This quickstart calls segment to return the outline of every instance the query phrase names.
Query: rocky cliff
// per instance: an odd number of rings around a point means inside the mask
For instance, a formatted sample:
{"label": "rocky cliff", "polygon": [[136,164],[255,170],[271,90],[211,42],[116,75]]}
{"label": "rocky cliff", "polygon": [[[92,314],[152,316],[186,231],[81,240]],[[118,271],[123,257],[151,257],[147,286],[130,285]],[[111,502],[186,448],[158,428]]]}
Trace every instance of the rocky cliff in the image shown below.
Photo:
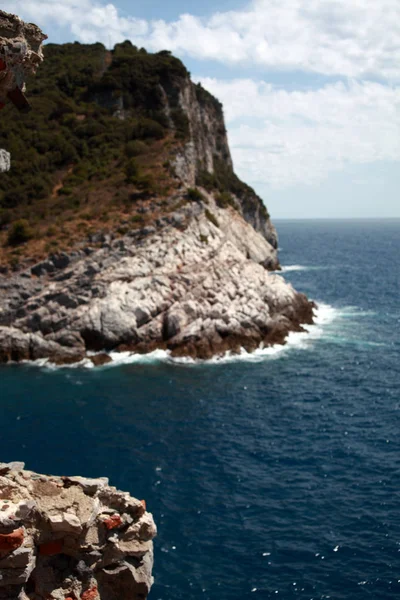
{"label": "rocky cliff", "polygon": [[235,174],[229,147],[222,106],[220,102],[216,99],[200,85],[194,85],[188,76],[180,82],[177,100],[178,105],[188,119],[190,134],[190,139],[177,153],[174,162],[177,175],[183,183],[189,187],[193,187],[197,184],[206,186],[209,190],[216,189],[230,193],[232,200],[232,204],[255,230],[263,235],[276,251],[278,243],[276,230],[272,224],[265,206],[254,190],[239,180]]}
{"label": "rocky cliff", "polygon": [[[202,200],[190,203],[158,220],[155,226],[131,231],[122,238],[102,237],[98,248],[89,246],[70,254],[57,254],[21,274],[0,279],[0,287],[3,299],[0,314],[0,361],[49,358],[56,362],[73,362],[81,360],[90,352],[113,350],[130,350],[134,352],[146,352],[157,348],[170,349],[173,354],[205,358],[230,350],[236,352],[242,347],[252,351],[261,344],[283,343],[288,331],[301,329],[301,323],[312,323],[313,305],[281,277],[268,271],[263,265],[274,259],[270,244],[232,208],[219,208],[211,195],[203,191]],[[178,205],[183,197],[176,197]]]}
{"label": "rocky cliff", "polygon": [[0,463],[0,598],[4,600],[49,600],[145,600],[152,585],[153,547],[152,539],[156,536],[156,528],[151,514],[147,512],[145,502],[134,499],[128,494],[109,486],[107,478],[89,479],[81,477],[61,477],[40,475],[24,469],[23,463]]}
{"label": "rocky cliff", "polygon": [[[50,48],[50,69],[43,76],[45,82],[56,81],[60,94],[49,103],[37,104],[39,121],[46,114],[53,124],[29,155],[49,169],[50,193],[41,200],[31,195],[41,184],[34,180],[30,188],[8,189],[7,173],[0,178],[4,182],[2,201],[6,213],[4,250],[9,259],[0,276],[0,361],[50,359],[58,363],[79,361],[88,356],[96,365],[110,359],[105,353],[112,350],[142,352],[163,348],[175,355],[207,358],[228,351],[253,350],[261,344],[283,343],[288,333],[313,320],[313,304],[272,271],[279,268],[276,233],[262,200],[234,174],[221,104],[202,87],[192,83],[184,66],[166,51],[152,56],[126,42],[109,54],[101,45],[87,46],[88,57],[82,62],[82,47],[78,44]],[[53,153],[51,136],[58,127],[69,147],[56,138],[59,150]],[[63,160],[61,149],[69,159],[64,170],[59,167],[51,181],[51,165]],[[20,169],[29,169],[17,145],[13,157]],[[46,89],[38,76],[39,86],[31,88],[33,97]],[[45,259],[40,248],[55,248]],[[44,245],[43,238],[58,240]],[[40,155],[47,146],[46,161]],[[20,128],[21,138],[27,134]]]}

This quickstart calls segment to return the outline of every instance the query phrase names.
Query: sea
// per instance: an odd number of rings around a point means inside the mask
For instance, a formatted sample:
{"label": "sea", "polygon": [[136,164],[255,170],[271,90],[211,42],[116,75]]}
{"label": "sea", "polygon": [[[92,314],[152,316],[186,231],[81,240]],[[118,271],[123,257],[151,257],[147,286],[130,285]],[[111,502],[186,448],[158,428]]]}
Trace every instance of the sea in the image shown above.
{"label": "sea", "polygon": [[155,553],[153,600],[242,600],[273,599],[392,600],[400,597],[400,220],[364,221],[303,221],[277,221],[284,277],[318,303],[315,323],[306,333],[292,334],[287,345],[205,363],[173,362],[163,351],[144,357],[123,354],[110,366],[89,369],[85,364],[66,369],[40,364],[11,365],[0,367],[0,461],[25,460],[27,468],[44,473],[109,477],[112,484],[146,501],[158,525]]}

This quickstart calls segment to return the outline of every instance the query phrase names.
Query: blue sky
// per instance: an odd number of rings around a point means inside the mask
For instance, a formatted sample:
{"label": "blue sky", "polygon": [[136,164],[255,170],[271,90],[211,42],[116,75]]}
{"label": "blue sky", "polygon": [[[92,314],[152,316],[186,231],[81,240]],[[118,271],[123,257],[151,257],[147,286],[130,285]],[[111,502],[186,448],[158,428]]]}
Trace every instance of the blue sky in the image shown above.
{"label": "blue sky", "polygon": [[121,0],[115,3],[120,9],[123,16],[132,15],[150,20],[155,19],[163,19],[169,21],[174,21],[180,14],[188,13],[202,17],[209,16],[217,12],[223,12],[231,10],[240,9],[244,4],[242,0],[220,0],[217,2],[213,0],[192,1],[186,0],[145,0],[141,2],[135,2],[131,0]]}
{"label": "blue sky", "polygon": [[400,217],[400,28],[400,0],[239,0],[202,1],[178,0],[115,1],[85,0],[6,0],[1,7],[40,25],[53,42],[80,40],[88,43],[99,40],[109,46],[126,38],[150,50],[170,49],[184,61],[195,80],[199,80],[223,102],[234,163],[238,174],[261,194],[274,218],[303,218]]}

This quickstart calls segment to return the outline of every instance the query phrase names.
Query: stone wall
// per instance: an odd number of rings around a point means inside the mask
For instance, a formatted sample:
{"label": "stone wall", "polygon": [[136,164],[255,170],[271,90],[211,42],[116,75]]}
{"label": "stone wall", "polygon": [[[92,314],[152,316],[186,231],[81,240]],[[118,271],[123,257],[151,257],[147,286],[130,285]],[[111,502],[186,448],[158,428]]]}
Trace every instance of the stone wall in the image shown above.
{"label": "stone wall", "polygon": [[153,547],[152,540],[156,534],[156,528],[151,514],[147,513],[145,502],[134,499],[128,494],[109,486],[107,478],[91,479],[80,477],[60,477],[40,475],[24,469],[24,463],[0,463],[0,600],[145,600],[152,585]]}

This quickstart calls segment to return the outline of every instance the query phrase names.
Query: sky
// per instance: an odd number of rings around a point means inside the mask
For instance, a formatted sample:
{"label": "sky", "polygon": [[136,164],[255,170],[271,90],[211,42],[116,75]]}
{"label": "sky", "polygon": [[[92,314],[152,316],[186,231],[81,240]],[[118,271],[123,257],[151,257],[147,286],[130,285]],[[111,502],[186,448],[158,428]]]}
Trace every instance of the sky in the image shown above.
{"label": "sky", "polygon": [[126,38],[152,52],[167,48],[183,60],[195,81],[199,81],[222,101],[235,168],[240,177],[255,188],[274,218],[400,218],[400,0],[201,0],[116,0],[112,3],[92,0],[3,0],[1,8],[38,24],[48,35],[51,42],[79,41],[85,43],[100,41],[109,47]]}

